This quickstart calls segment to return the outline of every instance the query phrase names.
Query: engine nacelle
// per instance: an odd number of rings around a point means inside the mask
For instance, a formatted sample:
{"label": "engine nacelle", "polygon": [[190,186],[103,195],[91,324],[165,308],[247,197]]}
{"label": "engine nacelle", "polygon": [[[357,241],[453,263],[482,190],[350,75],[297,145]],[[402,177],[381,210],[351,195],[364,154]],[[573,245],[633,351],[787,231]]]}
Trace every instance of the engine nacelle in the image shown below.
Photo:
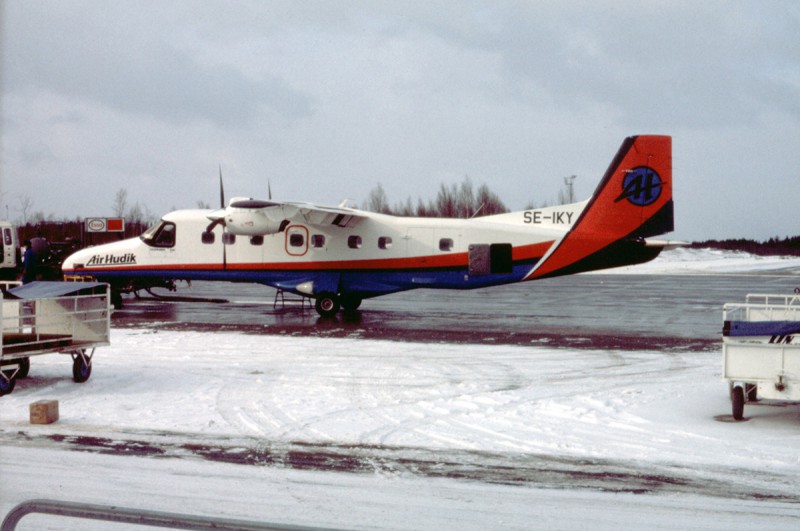
{"label": "engine nacelle", "polygon": [[282,223],[282,220],[274,221],[262,211],[258,210],[243,208],[234,208],[228,207],[225,214],[225,224],[228,232],[237,235],[255,236],[273,234],[280,232]]}

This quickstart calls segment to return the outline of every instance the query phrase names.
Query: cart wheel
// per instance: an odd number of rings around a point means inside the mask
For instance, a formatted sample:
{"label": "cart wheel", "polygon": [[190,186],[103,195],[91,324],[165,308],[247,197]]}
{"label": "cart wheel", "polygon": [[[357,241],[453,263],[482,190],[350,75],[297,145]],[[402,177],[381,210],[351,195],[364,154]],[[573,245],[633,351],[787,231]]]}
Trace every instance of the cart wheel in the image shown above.
{"label": "cart wheel", "polygon": [[17,374],[17,378],[25,378],[29,375],[30,367],[30,360],[27,356],[19,360],[19,370]]}
{"label": "cart wheel", "polygon": [[82,383],[88,380],[91,374],[92,369],[91,360],[86,358],[82,353],[74,357],[73,366],[73,378],[75,382]]}
{"label": "cart wheel", "polygon": [[10,374],[4,371],[3,374],[0,374],[0,396],[6,395],[11,393],[15,386],[16,380],[16,376],[10,376]]}
{"label": "cart wheel", "polygon": [[744,404],[745,401],[744,396],[744,389],[740,386],[734,386],[731,392],[732,406],[732,415],[735,420],[742,420],[743,416]]}

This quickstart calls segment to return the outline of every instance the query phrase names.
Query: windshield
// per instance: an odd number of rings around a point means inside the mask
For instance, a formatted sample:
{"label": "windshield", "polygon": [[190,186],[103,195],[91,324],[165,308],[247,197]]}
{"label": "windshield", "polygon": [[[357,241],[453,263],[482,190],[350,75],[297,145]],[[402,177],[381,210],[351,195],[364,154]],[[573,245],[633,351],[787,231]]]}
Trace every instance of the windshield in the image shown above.
{"label": "windshield", "polygon": [[140,237],[147,245],[154,247],[173,247],[175,243],[175,225],[174,223],[161,220],[161,221],[152,226],[143,233]]}

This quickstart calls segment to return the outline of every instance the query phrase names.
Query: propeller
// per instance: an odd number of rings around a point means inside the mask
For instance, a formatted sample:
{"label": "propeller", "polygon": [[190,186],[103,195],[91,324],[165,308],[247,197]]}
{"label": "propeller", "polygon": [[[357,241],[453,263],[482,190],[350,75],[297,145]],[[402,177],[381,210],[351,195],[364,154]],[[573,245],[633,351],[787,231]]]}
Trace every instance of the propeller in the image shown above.
{"label": "propeller", "polygon": [[[206,215],[211,221],[205,232],[210,233],[216,225],[222,224],[223,246],[228,238],[235,235],[261,235],[282,232],[289,223],[288,219],[299,211],[297,206],[272,201],[271,184],[268,179],[268,191],[269,201],[262,200],[245,197],[232,197],[229,204],[225,207],[225,199],[221,163],[219,169],[220,195],[221,208]],[[223,249],[223,266],[227,269],[227,245]]]}

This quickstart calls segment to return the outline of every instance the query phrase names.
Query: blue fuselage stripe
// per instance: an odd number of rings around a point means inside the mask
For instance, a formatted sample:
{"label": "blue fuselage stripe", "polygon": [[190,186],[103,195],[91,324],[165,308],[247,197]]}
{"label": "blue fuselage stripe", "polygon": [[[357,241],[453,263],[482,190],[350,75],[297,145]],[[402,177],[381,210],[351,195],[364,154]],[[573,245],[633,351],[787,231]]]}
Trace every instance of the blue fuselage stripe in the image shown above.
{"label": "blue fuselage stripe", "polygon": [[84,270],[98,280],[118,283],[133,278],[169,278],[177,280],[228,281],[258,283],[292,291],[299,284],[306,282],[329,284],[333,275],[338,281],[338,292],[359,293],[374,296],[418,288],[449,289],[472,289],[522,281],[536,261],[515,264],[510,273],[470,275],[467,268],[426,269],[414,270],[347,270],[335,271],[301,270],[282,271],[270,270],[253,270],[154,269],[138,269],[134,271],[114,270]]}

